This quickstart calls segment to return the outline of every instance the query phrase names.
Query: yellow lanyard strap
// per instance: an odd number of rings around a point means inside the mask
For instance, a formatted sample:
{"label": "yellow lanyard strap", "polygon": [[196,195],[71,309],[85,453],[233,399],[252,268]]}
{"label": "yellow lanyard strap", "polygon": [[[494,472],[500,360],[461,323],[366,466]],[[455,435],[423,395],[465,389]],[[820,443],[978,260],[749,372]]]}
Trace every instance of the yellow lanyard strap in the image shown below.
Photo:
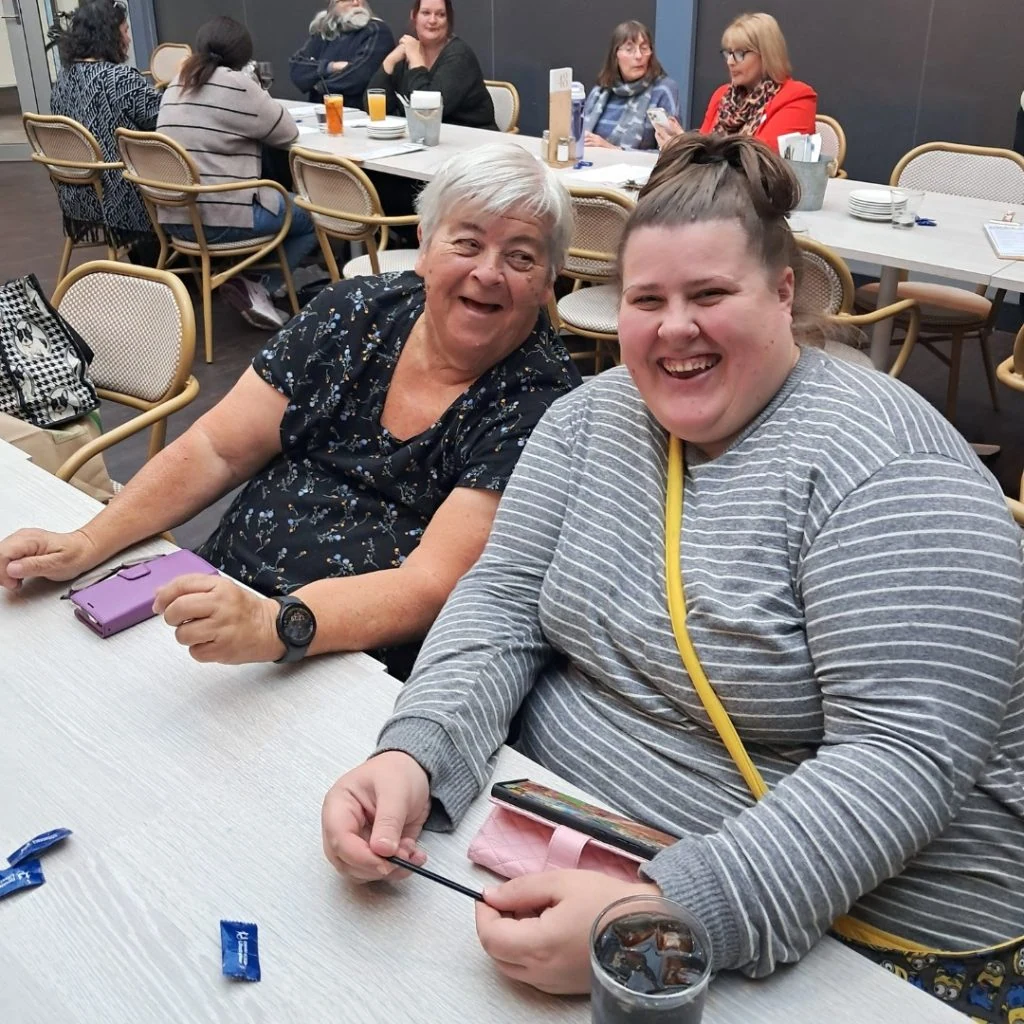
{"label": "yellow lanyard strap", "polygon": [[703,705],[722,741],[755,798],[759,799],[767,793],[767,785],[750,757],[732,721],[707,678],[691,641],[686,624],[686,607],[681,568],[681,538],[683,503],[683,472],[682,441],[670,435],[665,528],[665,551],[668,606],[674,635],[685,668]]}
{"label": "yellow lanyard strap", "polygon": [[[669,612],[676,643],[684,665],[696,691],[720,738],[755,798],[760,799],[769,791],[762,776],[750,757],[730,717],[708,680],[695,650],[686,625],[686,608],[681,565],[681,540],[684,484],[682,442],[674,436],[669,436],[665,529],[666,587]],[[848,940],[907,953],[927,952],[950,956],[976,955],[1000,950],[1022,941],[1023,936],[986,949],[954,952],[937,950],[910,943],[906,940],[843,914],[833,923],[832,930]]]}

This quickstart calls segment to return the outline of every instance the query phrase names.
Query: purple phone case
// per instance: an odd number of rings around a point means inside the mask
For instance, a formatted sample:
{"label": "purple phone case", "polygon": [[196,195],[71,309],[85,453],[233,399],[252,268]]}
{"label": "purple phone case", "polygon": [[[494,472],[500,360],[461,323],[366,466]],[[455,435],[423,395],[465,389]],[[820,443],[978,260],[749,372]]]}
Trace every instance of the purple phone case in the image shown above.
{"label": "purple phone case", "polygon": [[82,589],[71,596],[76,617],[101,637],[106,638],[153,616],[152,608],[156,590],[179,576],[192,573],[218,574],[218,570],[192,552],[184,549],[119,570],[115,575]]}

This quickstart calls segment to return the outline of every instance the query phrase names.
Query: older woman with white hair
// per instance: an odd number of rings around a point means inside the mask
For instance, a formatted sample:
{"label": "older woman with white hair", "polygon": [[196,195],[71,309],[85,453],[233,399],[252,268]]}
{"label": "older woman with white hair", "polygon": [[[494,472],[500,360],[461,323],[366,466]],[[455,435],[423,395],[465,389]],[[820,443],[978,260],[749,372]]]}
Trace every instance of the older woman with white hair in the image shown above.
{"label": "older woman with white hair", "polygon": [[579,375],[544,311],[569,244],[573,220],[568,193],[544,165],[518,146],[500,142],[451,159],[419,196],[421,253],[416,271],[343,281],[325,290],[260,352],[232,390],[181,437],[149,462],[107,507],[73,534],[23,529],[0,542],[0,585],[15,590],[26,577],[71,580],[132,544],[182,523],[233,488],[245,485],[199,553],[220,570],[253,588],[245,590],[224,576],[181,576],[158,593],[156,608],[196,660],[230,663],[283,660],[335,650],[388,649],[387,662],[398,675],[411,663],[406,645],[423,637],[455,584],[483,549],[499,499],[532,429],[552,402],[579,382]]}
{"label": "older woman with white hair", "polygon": [[365,91],[372,77],[395,45],[394,36],[385,21],[375,17],[367,0],[328,0],[327,7],[316,14],[309,25],[309,37],[304,46],[291,57],[289,67],[292,83],[305,93],[310,101],[319,102],[325,93],[343,95],[347,106],[362,106]]}

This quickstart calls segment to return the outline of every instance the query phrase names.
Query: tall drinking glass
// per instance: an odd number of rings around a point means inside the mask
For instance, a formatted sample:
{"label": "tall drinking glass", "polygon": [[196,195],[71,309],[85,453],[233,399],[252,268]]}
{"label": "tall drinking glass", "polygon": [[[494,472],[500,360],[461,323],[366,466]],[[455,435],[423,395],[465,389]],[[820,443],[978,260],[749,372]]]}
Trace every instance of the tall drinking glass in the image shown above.
{"label": "tall drinking glass", "polygon": [[326,119],[326,132],[330,135],[343,135],[343,119],[344,99],[343,95],[325,95],[324,100]]}
{"label": "tall drinking glass", "polygon": [[385,119],[387,115],[387,109],[386,90],[382,89],[369,89],[367,92],[367,106],[369,117],[371,121],[381,121]]}
{"label": "tall drinking glass", "polygon": [[710,975],[711,947],[707,929],[683,906],[660,896],[643,895],[621,899],[608,906],[595,920],[590,937],[592,1024],[700,1024]]}

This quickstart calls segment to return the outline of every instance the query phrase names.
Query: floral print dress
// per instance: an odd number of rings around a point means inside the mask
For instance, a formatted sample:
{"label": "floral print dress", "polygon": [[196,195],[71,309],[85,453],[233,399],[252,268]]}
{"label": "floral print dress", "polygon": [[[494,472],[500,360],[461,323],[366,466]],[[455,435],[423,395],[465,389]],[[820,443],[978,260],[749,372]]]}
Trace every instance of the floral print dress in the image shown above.
{"label": "floral print dress", "polygon": [[379,422],[391,378],[403,346],[424,307],[423,280],[411,272],[343,281],[325,290],[271,340],[253,362],[254,371],[290,400],[281,423],[282,452],[244,486],[199,554],[226,573],[265,594],[284,594],[320,578],[356,575],[399,566],[419,542],[433,514],[456,486],[503,491],[530,432],[551,403],[581,381],[578,372],[542,310],[532,332],[520,347],[472,383],[426,431],[400,441]]}

